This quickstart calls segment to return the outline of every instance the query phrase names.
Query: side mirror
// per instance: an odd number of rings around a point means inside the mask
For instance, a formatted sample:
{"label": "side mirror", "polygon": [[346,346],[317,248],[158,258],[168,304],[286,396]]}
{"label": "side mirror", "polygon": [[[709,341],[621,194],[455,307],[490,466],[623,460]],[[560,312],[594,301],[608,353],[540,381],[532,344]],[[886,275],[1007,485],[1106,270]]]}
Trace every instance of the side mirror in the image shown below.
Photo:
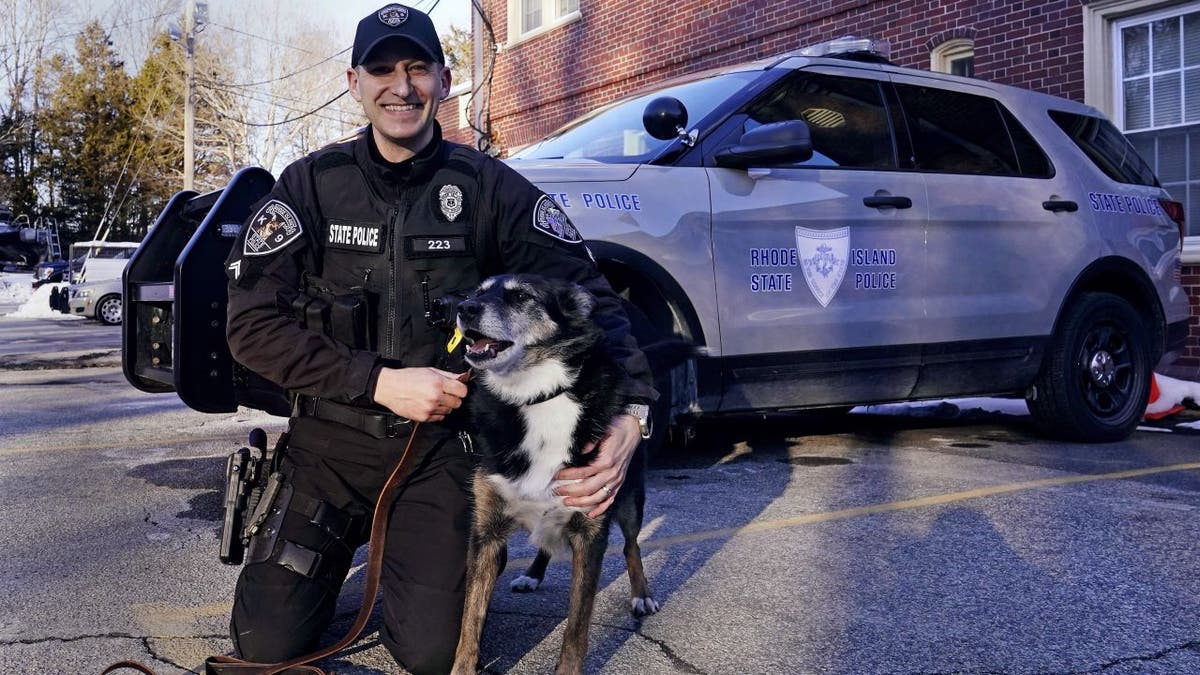
{"label": "side mirror", "polygon": [[686,128],[688,117],[686,108],[682,102],[672,97],[660,97],[651,101],[646,107],[643,113],[643,125],[650,136],[660,140],[668,140],[687,135]]}
{"label": "side mirror", "polygon": [[813,151],[809,127],[805,122],[798,120],[788,120],[760,126],[745,133],[737,144],[717,152],[714,157],[718,166],[729,168],[747,168],[753,166],[766,166],[774,164],[806,161],[812,156]]}

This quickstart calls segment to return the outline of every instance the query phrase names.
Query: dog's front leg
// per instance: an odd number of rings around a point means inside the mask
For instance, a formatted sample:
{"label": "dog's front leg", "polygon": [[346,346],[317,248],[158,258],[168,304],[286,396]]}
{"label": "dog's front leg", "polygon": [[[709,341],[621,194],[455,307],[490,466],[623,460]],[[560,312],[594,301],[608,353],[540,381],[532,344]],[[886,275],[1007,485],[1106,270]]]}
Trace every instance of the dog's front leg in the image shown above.
{"label": "dog's front leg", "polygon": [[591,519],[577,512],[567,526],[567,534],[573,556],[572,581],[567,623],[557,670],[557,675],[581,675],[588,646],[588,632],[608,537],[609,523],[608,518]]}
{"label": "dog's front leg", "polygon": [[468,547],[464,609],[460,634],[452,674],[457,675],[472,675],[477,672],[480,641],[490,599],[504,556],[504,547],[513,527],[511,519],[504,515],[504,499],[498,495],[484,476],[477,472],[474,481],[475,510],[471,536]]}

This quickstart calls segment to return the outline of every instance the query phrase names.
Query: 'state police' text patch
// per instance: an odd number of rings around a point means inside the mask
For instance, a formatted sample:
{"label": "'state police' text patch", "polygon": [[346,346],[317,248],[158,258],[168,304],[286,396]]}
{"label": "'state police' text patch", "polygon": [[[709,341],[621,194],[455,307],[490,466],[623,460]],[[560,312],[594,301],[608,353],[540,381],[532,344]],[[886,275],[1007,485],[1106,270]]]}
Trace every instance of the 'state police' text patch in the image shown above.
{"label": "'state police' text patch", "polygon": [[340,221],[330,221],[327,226],[326,245],[330,248],[363,252],[370,252],[377,253],[382,251],[385,240],[382,225],[370,223],[355,223]]}

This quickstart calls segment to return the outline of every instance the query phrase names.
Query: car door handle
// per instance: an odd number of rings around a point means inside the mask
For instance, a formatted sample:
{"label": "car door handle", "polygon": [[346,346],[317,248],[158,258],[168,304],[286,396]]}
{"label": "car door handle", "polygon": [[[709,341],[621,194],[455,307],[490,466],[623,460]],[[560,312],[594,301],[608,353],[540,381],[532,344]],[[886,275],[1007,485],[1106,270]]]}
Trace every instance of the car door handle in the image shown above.
{"label": "car door handle", "polygon": [[1043,208],[1049,211],[1056,212],[1074,212],[1078,210],[1078,206],[1075,201],[1067,200],[1049,200],[1042,203]]}
{"label": "car door handle", "polygon": [[869,207],[876,208],[890,207],[902,209],[912,208],[912,202],[910,198],[902,196],[871,196],[863,198],[864,205]]}

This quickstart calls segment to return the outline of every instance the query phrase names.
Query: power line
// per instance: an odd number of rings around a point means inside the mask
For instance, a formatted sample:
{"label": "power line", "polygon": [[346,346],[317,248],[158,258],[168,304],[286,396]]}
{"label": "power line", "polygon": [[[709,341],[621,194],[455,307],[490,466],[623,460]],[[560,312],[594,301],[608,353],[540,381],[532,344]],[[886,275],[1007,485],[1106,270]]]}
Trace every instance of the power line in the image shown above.
{"label": "power line", "polygon": [[216,84],[227,87],[252,87],[277,82],[294,76],[317,67],[350,51],[351,47],[347,47],[336,53],[320,61],[291,72],[272,79],[255,82],[243,83],[220,83],[212,82]]}
{"label": "power line", "polygon": [[288,43],[278,41],[273,39],[250,33],[214,22],[210,22],[205,25],[211,25],[235,33],[263,41],[297,50],[311,55],[313,52]]}
{"label": "power line", "polygon": [[294,122],[314,114],[332,104],[349,92],[343,91],[325,103],[318,107],[305,113],[293,118],[288,118],[278,122],[266,123],[255,123],[229,116],[217,111],[218,116],[252,127],[272,127]]}

